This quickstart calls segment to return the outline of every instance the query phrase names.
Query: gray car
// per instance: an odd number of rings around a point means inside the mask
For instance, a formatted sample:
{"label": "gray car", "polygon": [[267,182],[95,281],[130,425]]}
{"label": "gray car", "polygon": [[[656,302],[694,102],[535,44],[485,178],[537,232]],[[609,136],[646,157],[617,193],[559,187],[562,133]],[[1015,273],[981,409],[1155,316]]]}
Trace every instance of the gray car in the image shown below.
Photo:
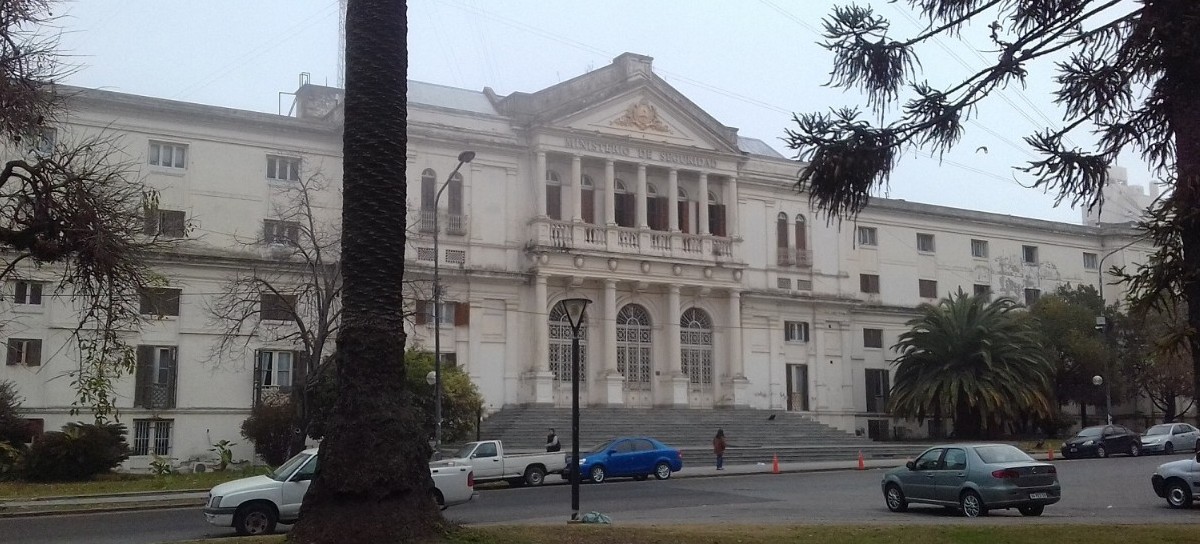
{"label": "gray car", "polygon": [[969,517],[984,516],[991,509],[1017,508],[1024,516],[1037,516],[1043,513],[1045,506],[1058,502],[1062,495],[1054,464],[1036,461],[1016,447],[1006,444],[952,444],[931,447],[905,466],[888,471],[881,484],[887,507],[894,512],[904,512],[910,503],[922,503],[957,508]]}
{"label": "gray car", "polygon": [[1166,499],[1168,504],[1172,508],[1185,508],[1191,506],[1194,500],[1200,498],[1200,479],[1200,453],[1197,453],[1195,458],[1187,459],[1165,463],[1158,467],[1152,477],[1151,482],[1154,490],[1157,495]]}
{"label": "gray car", "polygon": [[1197,438],[1200,437],[1200,430],[1190,424],[1182,423],[1166,423],[1152,426],[1141,437],[1141,451],[1147,453],[1164,453],[1169,455],[1177,451],[1184,452],[1193,452],[1196,448]]}

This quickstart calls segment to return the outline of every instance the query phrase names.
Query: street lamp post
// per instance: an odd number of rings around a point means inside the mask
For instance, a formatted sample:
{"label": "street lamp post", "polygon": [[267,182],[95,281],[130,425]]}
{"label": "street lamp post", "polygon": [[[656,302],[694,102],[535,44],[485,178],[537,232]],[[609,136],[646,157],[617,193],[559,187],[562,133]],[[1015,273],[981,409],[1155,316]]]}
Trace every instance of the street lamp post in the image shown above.
{"label": "street lamp post", "polygon": [[434,356],[435,422],[434,448],[439,448],[441,444],[442,424],[442,388],[440,336],[441,310],[441,289],[439,271],[440,256],[439,251],[439,203],[441,196],[455,175],[463,165],[472,161],[477,154],[473,151],[463,151],[458,156],[458,163],[454,169],[447,177],[435,195],[433,210],[433,243],[434,255],[433,278],[434,336]]}
{"label": "street lamp post", "polygon": [[591,301],[584,298],[570,298],[561,301],[572,329],[572,452],[571,461],[574,465],[570,471],[572,521],[579,521],[579,490],[581,478],[579,464],[579,448],[580,440],[579,436],[580,418],[579,394],[580,332],[587,306]]}
{"label": "street lamp post", "polygon": [[1098,374],[1092,377],[1092,383],[1097,386],[1104,385],[1106,408],[1107,424],[1111,425],[1113,421],[1112,416],[1111,400],[1109,384],[1105,382],[1104,378]]}

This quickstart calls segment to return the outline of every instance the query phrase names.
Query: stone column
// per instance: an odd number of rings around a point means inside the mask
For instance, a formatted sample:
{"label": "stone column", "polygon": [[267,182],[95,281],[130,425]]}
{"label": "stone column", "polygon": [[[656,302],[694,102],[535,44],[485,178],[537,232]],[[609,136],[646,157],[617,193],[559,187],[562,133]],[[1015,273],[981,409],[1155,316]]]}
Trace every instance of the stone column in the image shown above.
{"label": "stone column", "polygon": [[744,367],[744,354],[742,348],[742,325],[740,292],[732,289],[729,294],[729,323],[728,346],[729,367],[728,371],[731,378],[732,405],[737,406],[748,406],[750,401],[748,393],[749,382],[745,376]]}
{"label": "stone column", "polygon": [[670,168],[668,175],[668,220],[669,218],[668,229],[671,232],[679,232],[678,201],[678,170],[674,168]]}
{"label": "stone column", "polygon": [[548,349],[549,342],[548,333],[548,312],[547,279],[545,275],[538,274],[535,278],[534,301],[534,308],[530,314],[531,318],[530,331],[533,337],[534,361],[533,375],[534,395],[534,402],[538,404],[550,404],[554,403],[553,388],[553,375],[549,370]]}
{"label": "stone column", "polygon": [[616,225],[615,210],[615,166],[613,160],[605,160],[605,221],[607,226],[611,227]]}
{"label": "stone column", "polygon": [[572,221],[578,223],[582,221],[582,168],[580,155],[574,155],[572,158],[572,181],[571,185],[572,193]]}
{"label": "stone column", "polygon": [[727,196],[726,213],[726,228],[728,237],[733,238],[740,235],[739,217],[738,210],[738,191],[737,178],[733,176],[727,177],[726,192]]}
{"label": "stone column", "polygon": [[702,235],[709,235],[709,211],[708,207],[709,203],[708,194],[708,177],[707,173],[701,172],[699,176],[699,190],[698,201],[699,201],[697,222],[698,228],[697,232]]}
{"label": "stone column", "polygon": [[604,348],[604,368],[603,377],[605,388],[605,403],[611,406],[618,406],[624,403],[623,377],[617,370],[616,341],[616,318],[617,314],[616,291],[617,281],[609,279],[604,281],[603,302],[603,319],[602,323]]}
{"label": "stone column", "polygon": [[535,195],[536,206],[535,215],[538,217],[546,217],[547,213],[546,190],[547,162],[546,152],[539,150],[536,154],[536,163],[533,182]]}
{"label": "stone column", "polygon": [[636,207],[637,212],[636,216],[637,226],[642,229],[648,228],[647,215],[647,187],[646,164],[639,164],[637,170]]}
{"label": "stone column", "polygon": [[681,367],[680,308],[680,287],[676,285],[669,285],[667,294],[666,323],[666,344],[667,348],[666,365],[662,375],[671,377],[671,404],[678,407],[687,406],[689,402],[688,395],[689,382]]}

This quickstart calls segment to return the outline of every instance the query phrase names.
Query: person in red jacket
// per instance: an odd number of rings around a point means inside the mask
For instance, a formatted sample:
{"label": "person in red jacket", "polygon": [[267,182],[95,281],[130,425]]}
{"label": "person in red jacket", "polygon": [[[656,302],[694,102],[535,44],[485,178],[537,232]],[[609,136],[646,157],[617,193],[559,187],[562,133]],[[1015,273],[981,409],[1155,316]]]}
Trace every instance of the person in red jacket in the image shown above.
{"label": "person in red jacket", "polygon": [[713,440],[713,450],[716,457],[716,466],[717,470],[723,470],[723,457],[726,447],[726,439],[722,429],[719,428]]}

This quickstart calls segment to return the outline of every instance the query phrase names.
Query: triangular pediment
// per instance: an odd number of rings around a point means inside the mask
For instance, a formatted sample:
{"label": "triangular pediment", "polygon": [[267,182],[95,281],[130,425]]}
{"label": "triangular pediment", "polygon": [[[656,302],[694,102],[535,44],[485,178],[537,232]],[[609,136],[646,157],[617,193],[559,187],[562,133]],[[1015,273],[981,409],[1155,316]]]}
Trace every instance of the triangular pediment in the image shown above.
{"label": "triangular pediment", "polygon": [[728,146],[719,141],[696,120],[648,89],[641,89],[583,109],[555,120],[548,124],[555,127],[590,133],[595,133],[715,151],[728,151]]}

